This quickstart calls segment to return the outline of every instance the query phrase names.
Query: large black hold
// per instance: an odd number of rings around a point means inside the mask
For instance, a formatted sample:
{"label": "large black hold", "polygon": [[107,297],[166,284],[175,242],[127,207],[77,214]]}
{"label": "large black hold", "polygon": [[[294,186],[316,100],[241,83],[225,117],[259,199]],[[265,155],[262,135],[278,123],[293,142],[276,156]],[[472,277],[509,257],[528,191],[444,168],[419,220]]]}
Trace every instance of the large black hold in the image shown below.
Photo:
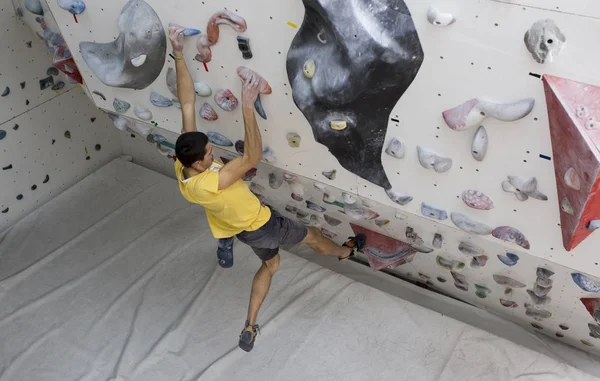
{"label": "large black hold", "polygon": [[[381,158],[389,117],[393,108],[415,78],[422,64],[424,55],[410,12],[402,0],[303,0],[306,11],[303,23],[293,41],[287,56],[287,71],[295,103],[310,123],[316,140],[327,147],[345,169],[386,189],[390,189],[391,185],[383,168]],[[331,121],[346,121],[347,128],[335,130],[330,127]],[[310,71],[305,75],[304,64],[311,59],[315,65],[314,74]]]}

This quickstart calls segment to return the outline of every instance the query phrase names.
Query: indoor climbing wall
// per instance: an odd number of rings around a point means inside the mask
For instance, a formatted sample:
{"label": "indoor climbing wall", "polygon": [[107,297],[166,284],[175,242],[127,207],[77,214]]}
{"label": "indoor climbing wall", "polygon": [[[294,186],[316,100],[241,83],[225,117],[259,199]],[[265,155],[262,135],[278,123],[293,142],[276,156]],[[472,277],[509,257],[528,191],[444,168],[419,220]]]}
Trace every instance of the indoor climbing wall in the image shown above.
{"label": "indoor climbing wall", "polygon": [[[600,30],[600,5],[584,2],[530,0],[519,6],[509,1],[439,0],[428,2],[417,0],[287,0],[226,1],[204,0],[93,2],[66,11],[55,0],[47,0],[66,41],[73,48],[73,55],[94,103],[110,113],[116,126],[130,135],[141,135],[160,147],[160,154],[169,156],[182,123],[176,95],[174,63],[165,33],[170,22],[186,26],[185,56],[197,91],[198,130],[210,133],[211,142],[224,148],[223,160],[232,158],[242,145],[243,126],[239,103],[241,85],[237,70],[241,65],[257,71],[268,81],[256,106],[264,144],[264,165],[245,177],[266,201],[339,240],[368,228],[372,243],[364,260],[375,269],[392,271],[587,350],[598,351],[596,295],[600,290],[600,267],[594,253],[600,237],[591,231],[595,208],[589,207],[598,175],[594,165],[577,166],[577,157],[589,157],[590,164],[600,156],[591,133],[600,117],[598,106],[584,94],[600,81],[596,66],[600,53],[589,49],[590,37]],[[579,82],[583,89],[575,98],[572,91],[553,98],[541,79],[556,78]],[[551,131],[562,127],[567,119],[582,139],[575,153]]]}
{"label": "indoor climbing wall", "polygon": [[[4,4],[0,9],[0,19],[3,27],[0,32],[4,53],[0,58],[0,152],[0,181],[1,185],[0,200],[0,232],[12,224],[120,153],[121,146],[118,134],[104,113],[96,109],[79,86],[53,66],[46,43],[30,28],[23,22],[10,4]],[[43,35],[43,30],[40,25],[39,33]]]}

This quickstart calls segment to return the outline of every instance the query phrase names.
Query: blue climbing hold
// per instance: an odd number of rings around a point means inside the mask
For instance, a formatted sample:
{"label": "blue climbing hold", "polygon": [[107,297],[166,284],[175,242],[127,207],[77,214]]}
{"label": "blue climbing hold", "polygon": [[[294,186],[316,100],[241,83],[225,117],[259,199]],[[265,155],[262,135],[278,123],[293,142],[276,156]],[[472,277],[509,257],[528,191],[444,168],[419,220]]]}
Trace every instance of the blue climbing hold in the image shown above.
{"label": "blue climbing hold", "polygon": [[[36,15],[42,16],[44,14],[42,6],[40,0],[25,0],[24,3],[25,8],[30,12]],[[36,18],[36,22],[37,20],[39,18]]]}
{"label": "blue climbing hold", "polygon": [[262,104],[261,99],[259,94],[254,104],[255,109],[258,114],[264,119],[267,120],[267,116]]}
{"label": "blue climbing hold", "polygon": [[217,132],[208,131],[207,134],[209,141],[213,144],[221,146],[233,146],[233,142],[223,135]]}
{"label": "blue climbing hold", "polygon": [[519,260],[520,259],[518,255],[511,253],[507,253],[506,255],[502,255],[500,254],[497,256],[500,261],[504,264],[510,267],[516,265]]}
{"label": "blue climbing hold", "polygon": [[594,280],[583,274],[579,273],[572,273],[571,275],[574,282],[583,290],[587,292],[600,292],[600,282]]}
{"label": "blue climbing hold", "polygon": [[85,11],[86,7],[85,3],[81,0],[58,0],[58,5],[63,9],[75,15],[83,13]]}
{"label": "blue climbing hold", "polygon": [[3,97],[7,96],[10,92],[10,88],[7,86],[4,90],[1,95]]}
{"label": "blue climbing hold", "polygon": [[187,28],[183,31],[183,35],[186,37],[188,37],[200,34],[201,32],[200,30],[192,28]]}
{"label": "blue climbing hold", "polygon": [[173,105],[173,102],[169,99],[155,92],[152,92],[150,98],[151,103],[155,106],[158,107],[169,107]]}
{"label": "blue climbing hold", "polygon": [[4,139],[5,138],[7,134],[5,130],[0,130],[0,140]]}

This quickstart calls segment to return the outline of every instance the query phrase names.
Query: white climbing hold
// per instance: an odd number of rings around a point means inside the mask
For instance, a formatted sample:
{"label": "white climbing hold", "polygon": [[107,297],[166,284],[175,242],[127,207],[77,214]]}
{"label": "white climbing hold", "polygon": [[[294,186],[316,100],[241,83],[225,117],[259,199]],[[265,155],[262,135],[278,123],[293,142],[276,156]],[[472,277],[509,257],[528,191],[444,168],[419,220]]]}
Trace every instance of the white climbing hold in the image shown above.
{"label": "white climbing hold", "polygon": [[427,13],[427,18],[429,22],[433,25],[443,27],[453,24],[456,21],[452,14],[440,12],[437,8],[431,6]]}
{"label": "white climbing hold", "polygon": [[508,180],[502,183],[502,187],[505,192],[514,193],[518,200],[522,201],[526,201],[529,197],[544,201],[548,200],[548,197],[537,189],[538,186],[537,179],[534,177],[526,180],[519,177],[513,176],[508,176]]}
{"label": "white climbing hold", "polygon": [[460,229],[469,233],[480,235],[487,235],[492,233],[493,228],[487,225],[472,220],[466,216],[459,213],[451,213],[451,219],[454,224]]}
{"label": "white climbing hold", "polygon": [[405,146],[399,139],[394,137],[390,142],[387,147],[385,151],[387,154],[398,159],[402,159],[405,157],[405,153],[406,151]]}
{"label": "white climbing hold", "polygon": [[148,109],[142,106],[134,106],[133,110],[135,115],[140,119],[141,119],[145,121],[149,121],[151,120],[153,116],[152,112]]}
{"label": "white climbing hold", "polygon": [[444,119],[450,128],[457,131],[464,130],[479,125],[487,118],[491,117],[501,121],[509,122],[521,119],[528,115],[533,109],[536,100],[532,98],[527,98],[519,100],[513,103],[499,103],[490,101],[483,98],[475,98],[453,108],[443,112]]}
{"label": "white climbing hold", "polygon": [[319,191],[324,193],[328,190],[327,189],[323,184],[316,182],[314,182],[314,187]]}
{"label": "white climbing hold", "polygon": [[471,149],[471,152],[474,159],[478,161],[483,161],[487,152],[488,144],[488,135],[486,129],[482,126],[480,126],[477,131],[473,138]]}
{"label": "white climbing hold", "polygon": [[346,204],[353,204],[357,202],[357,199],[352,195],[348,193],[344,192],[343,191],[342,196],[343,202]]}
{"label": "white climbing hold", "polygon": [[559,55],[566,38],[555,23],[552,20],[546,19],[535,22],[529,30],[525,33],[524,42],[528,50],[536,62],[543,64],[547,62],[550,63]]}
{"label": "white climbing hold", "polygon": [[596,230],[600,228],[600,219],[596,219],[598,220],[593,220],[588,224],[587,228],[590,230]]}
{"label": "white climbing hold", "polygon": [[310,59],[305,62],[303,66],[303,71],[305,76],[309,79],[313,78],[314,75],[316,70],[316,64],[314,60]]}
{"label": "white climbing hold", "polygon": [[142,54],[138,56],[131,59],[131,64],[136,67],[140,67],[141,66],[146,62],[147,56],[146,54]]}
{"label": "white climbing hold", "polygon": [[203,97],[210,97],[212,94],[212,89],[207,84],[200,82],[194,82],[194,88],[197,95]]}
{"label": "white climbing hold", "polygon": [[581,188],[581,184],[579,176],[573,168],[569,168],[565,174],[564,176],[564,180],[567,185],[571,188],[575,190],[580,190]]}
{"label": "white climbing hold", "polygon": [[413,197],[409,195],[401,194],[395,192],[390,189],[391,190],[386,190],[386,193],[391,200],[396,203],[403,206],[408,204],[409,203],[413,200]]}
{"label": "white climbing hold", "polygon": [[417,152],[419,161],[422,167],[426,169],[434,169],[437,173],[442,173],[446,172],[451,169],[452,165],[452,159],[439,155],[436,153],[427,149],[417,146]]}
{"label": "white climbing hold", "polygon": [[575,212],[570,202],[567,198],[565,196],[561,202],[561,207],[562,211],[570,215],[575,215]]}

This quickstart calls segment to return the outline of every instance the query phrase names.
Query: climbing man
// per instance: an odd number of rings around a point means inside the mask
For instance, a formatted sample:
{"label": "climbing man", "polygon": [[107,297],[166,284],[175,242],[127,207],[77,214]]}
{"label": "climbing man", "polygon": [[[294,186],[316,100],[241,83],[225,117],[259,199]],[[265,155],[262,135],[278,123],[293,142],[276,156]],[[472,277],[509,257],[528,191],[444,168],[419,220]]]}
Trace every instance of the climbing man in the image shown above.
{"label": "climbing man", "polygon": [[259,163],[262,157],[262,142],[253,107],[258,95],[262,78],[252,71],[242,83],[242,108],[245,130],[244,156],[229,161],[226,165],[214,160],[214,150],[206,135],[196,130],[196,118],[194,85],[185,62],[183,52],[183,27],[173,26],[168,29],[176,65],[178,96],[181,106],[184,131],[177,140],[175,169],[181,194],[189,201],[204,206],[211,231],[216,238],[227,238],[236,236],[240,241],[250,246],[263,263],[254,277],[246,322],[239,338],[239,347],[247,352],[252,350],[259,327],[257,323],[258,312],[268,292],[272,278],[278,268],[280,259],[278,251],[280,245],[306,243],[319,254],[338,257],[341,261],[347,259],[363,249],[367,239],[363,234],[352,237],[341,247],[322,235],[317,228],[308,228],[299,222],[288,219],[261,203],[242,179],[245,173]]}

